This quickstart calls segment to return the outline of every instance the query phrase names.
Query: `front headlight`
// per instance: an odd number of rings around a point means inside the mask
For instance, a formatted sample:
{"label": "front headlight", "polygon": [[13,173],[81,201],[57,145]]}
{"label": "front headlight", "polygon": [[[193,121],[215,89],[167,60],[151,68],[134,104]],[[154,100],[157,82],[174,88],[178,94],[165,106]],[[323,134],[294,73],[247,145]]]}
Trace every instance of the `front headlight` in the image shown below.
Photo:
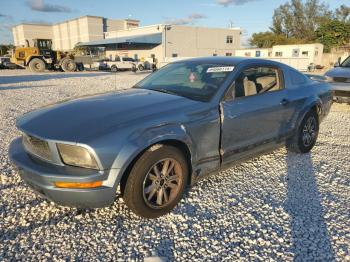
{"label": "front headlight", "polygon": [[96,160],[89,150],[83,147],[79,146],[64,144],[57,144],[57,147],[63,162],[68,165],[87,168],[94,169],[99,169]]}

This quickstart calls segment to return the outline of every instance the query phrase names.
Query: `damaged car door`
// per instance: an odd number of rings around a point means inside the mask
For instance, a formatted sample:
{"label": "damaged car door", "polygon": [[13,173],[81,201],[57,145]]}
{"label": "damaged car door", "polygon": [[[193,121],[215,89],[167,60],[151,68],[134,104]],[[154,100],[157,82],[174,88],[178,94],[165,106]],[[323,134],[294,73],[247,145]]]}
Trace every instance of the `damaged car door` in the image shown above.
{"label": "damaged car door", "polygon": [[222,152],[223,164],[227,164],[231,162],[252,154],[252,151],[257,151],[257,153],[267,147],[275,144],[278,139],[284,136],[288,133],[288,123],[291,116],[287,91],[284,87],[284,82],[282,70],[276,67],[268,65],[258,65],[245,68],[239,73],[221,104],[221,110],[223,114],[222,127]]}

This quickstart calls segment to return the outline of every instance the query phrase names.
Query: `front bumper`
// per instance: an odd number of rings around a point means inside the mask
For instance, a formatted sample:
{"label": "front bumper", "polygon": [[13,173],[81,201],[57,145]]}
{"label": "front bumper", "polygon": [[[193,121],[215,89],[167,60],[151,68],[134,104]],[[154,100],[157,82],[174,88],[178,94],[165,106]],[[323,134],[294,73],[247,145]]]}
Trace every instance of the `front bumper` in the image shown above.
{"label": "front bumper", "polygon": [[65,182],[85,182],[102,181],[107,179],[109,171],[100,171],[68,166],[60,166],[47,163],[29,156],[24,149],[21,138],[17,138],[10,144],[9,151],[9,157],[18,170],[21,177],[34,191],[43,197],[52,201],[60,205],[84,208],[94,208],[107,206],[113,203],[116,197],[116,188],[112,187],[102,186],[97,188],[81,189],[59,188],[55,187],[54,182],[60,181]]}
{"label": "front bumper", "polygon": [[330,82],[331,85],[333,93],[333,99],[334,101],[339,102],[350,103],[350,83],[336,82]]}

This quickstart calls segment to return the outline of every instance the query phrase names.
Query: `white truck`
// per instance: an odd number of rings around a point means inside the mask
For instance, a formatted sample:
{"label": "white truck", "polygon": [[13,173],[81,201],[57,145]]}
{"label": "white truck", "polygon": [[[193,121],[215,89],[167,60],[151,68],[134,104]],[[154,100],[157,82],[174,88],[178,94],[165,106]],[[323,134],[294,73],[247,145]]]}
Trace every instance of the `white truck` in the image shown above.
{"label": "white truck", "polygon": [[135,61],[133,58],[127,57],[119,57],[119,56],[113,61],[106,61],[105,63],[107,68],[114,72],[125,70],[129,70],[138,71],[136,70],[142,71],[146,69],[144,63]]}

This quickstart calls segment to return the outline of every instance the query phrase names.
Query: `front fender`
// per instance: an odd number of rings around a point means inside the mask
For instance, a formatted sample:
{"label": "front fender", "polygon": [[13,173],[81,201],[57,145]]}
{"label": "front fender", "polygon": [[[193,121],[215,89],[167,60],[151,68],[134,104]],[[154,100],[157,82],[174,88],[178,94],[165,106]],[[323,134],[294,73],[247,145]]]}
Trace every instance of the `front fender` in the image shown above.
{"label": "front fender", "polygon": [[110,186],[114,186],[118,185],[128,167],[137,156],[142,152],[151,146],[158,143],[169,140],[173,140],[181,142],[187,145],[188,148],[192,156],[193,148],[192,150],[193,145],[191,137],[187,133],[185,126],[178,124],[166,124],[149,128],[141,132],[136,132],[129,137],[124,145],[119,152],[111,167],[108,179],[104,184]]}

